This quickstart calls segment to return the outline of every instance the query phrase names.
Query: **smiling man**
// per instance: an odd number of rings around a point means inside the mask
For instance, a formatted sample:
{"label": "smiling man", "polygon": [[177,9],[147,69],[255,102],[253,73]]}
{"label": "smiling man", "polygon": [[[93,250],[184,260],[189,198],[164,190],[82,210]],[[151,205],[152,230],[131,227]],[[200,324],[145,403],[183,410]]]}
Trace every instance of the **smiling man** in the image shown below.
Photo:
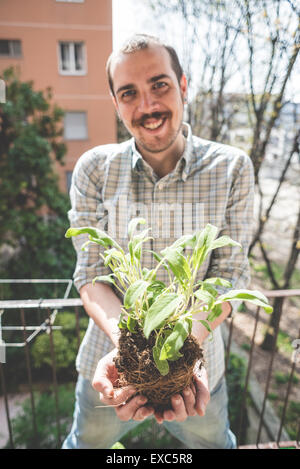
{"label": "smiling man", "polygon": [[[127,41],[121,49],[110,56],[107,63],[107,74],[113,102],[120,118],[133,138],[123,143],[99,146],[88,151],[79,159],[74,170],[70,195],[72,204],[69,214],[71,226],[94,226],[106,231],[112,214],[118,214],[114,221],[118,228],[126,226],[130,218],[137,216],[135,209],[143,209],[151,215],[155,206],[164,207],[163,217],[155,218],[157,227],[162,226],[161,218],[170,217],[171,207],[180,206],[185,208],[181,223],[191,232],[202,228],[208,223],[216,225],[220,235],[228,235],[243,245],[243,250],[233,247],[219,248],[202,265],[198,273],[199,281],[208,277],[222,277],[228,279],[235,288],[245,288],[249,281],[249,267],[247,255],[252,229],[254,177],[251,161],[241,150],[193,136],[189,125],[183,122],[184,105],[187,95],[187,81],[174,49],[147,35],[136,35]],[[133,388],[116,388],[118,376],[113,360],[118,343],[117,321],[121,312],[122,298],[109,285],[99,282],[92,284],[94,277],[109,273],[99,257],[99,246],[90,244],[84,252],[81,247],[86,237],[73,238],[77,259],[74,281],[90,319],[88,329],[82,342],[76,362],[78,373],[73,427],[62,448],[107,448],[146,418],[153,416],[188,448],[234,448],[236,444],[228,423],[226,382],[224,376],[224,347],[219,326],[234,309],[229,303],[224,304],[222,314],[210,325],[214,331],[212,339],[207,339],[208,332],[200,322],[194,321],[193,333],[205,351],[206,369],[199,375],[195,373],[192,384],[171,398],[171,408],[156,413],[144,396],[136,395]],[[151,251],[159,252],[176,240],[175,226],[182,210],[173,211],[168,236],[163,233],[153,237],[144,253],[143,264],[150,269],[154,266]],[[125,249],[128,240],[120,236],[119,242]],[[162,271],[160,281],[168,282],[167,273]],[[126,209],[119,204],[125,197],[127,201]],[[202,209],[199,217],[199,203]],[[206,319],[202,316],[195,319]]]}

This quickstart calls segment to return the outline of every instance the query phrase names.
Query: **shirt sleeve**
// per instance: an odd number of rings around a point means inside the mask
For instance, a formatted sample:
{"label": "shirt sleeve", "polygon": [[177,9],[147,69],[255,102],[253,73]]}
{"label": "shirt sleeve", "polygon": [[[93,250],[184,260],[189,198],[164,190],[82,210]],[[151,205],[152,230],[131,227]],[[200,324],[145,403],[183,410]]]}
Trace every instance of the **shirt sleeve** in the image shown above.
{"label": "shirt sleeve", "polygon": [[[227,204],[224,222],[218,236],[222,236],[226,235],[241,244],[242,248],[225,246],[227,247],[215,249],[212,254],[208,271],[205,277],[221,277],[230,281],[233,289],[247,288],[250,282],[250,267],[248,257],[249,246],[253,235],[254,217],[253,213],[254,201],[254,175],[253,166],[251,160],[247,155],[242,153],[239,158],[235,168]],[[232,301],[232,314],[236,311],[241,303],[241,301]],[[223,287],[217,287],[220,294],[225,293],[231,289]]]}
{"label": "shirt sleeve", "polygon": [[[71,209],[68,213],[71,227],[82,227],[91,226],[104,230],[107,219],[101,197],[101,182],[104,169],[104,162],[92,149],[81,156],[76,165],[73,172],[70,193]],[[84,234],[71,238],[77,254],[77,261],[73,277],[75,285],[78,291],[84,285],[92,282],[95,277],[101,275],[106,275],[110,273],[110,269],[104,265],[103,259],[100,256],[100,251],[102,247],[94,243],[90,243],[83,252],[82,246],[88,239],[88,235]]]}

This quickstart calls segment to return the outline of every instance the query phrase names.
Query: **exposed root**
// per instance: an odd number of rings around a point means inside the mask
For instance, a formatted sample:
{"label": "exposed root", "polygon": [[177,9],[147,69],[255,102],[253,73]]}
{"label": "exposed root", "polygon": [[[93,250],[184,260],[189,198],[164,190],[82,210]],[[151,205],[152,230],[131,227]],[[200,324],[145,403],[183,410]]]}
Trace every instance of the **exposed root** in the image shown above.
{"label": "exposed root", "polygon": [[196,362],[200,360],[200,369],[203,362],[203,352],[198,343],[191,335],[187,338],[180,352],[183,356],[175,361],[169,361],[170,372],[165,376],[161,375],[155,365],[152,354],[152,348],[154,344],[155,338],[153,333],[148,340],[141,334],[137,333],[132,333],[127,330],[121,330],[119,342],[119,350],[118,354],[115,358],[115,363],[119,373],[119,386],[133,385],[139,394],[145,395],[148,399],[148,404],[154,406],[157,411],[162,407],[167,408],[170,404],[170,397],[175,394],[180,392],[191,383]]}

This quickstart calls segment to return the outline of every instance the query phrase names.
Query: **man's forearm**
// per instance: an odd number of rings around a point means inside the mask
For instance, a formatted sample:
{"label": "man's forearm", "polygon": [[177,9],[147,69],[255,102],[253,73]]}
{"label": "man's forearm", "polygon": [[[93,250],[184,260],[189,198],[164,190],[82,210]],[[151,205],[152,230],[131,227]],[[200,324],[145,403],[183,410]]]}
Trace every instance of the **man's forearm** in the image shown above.
{"label": "man's forearm", "polygon": [[[193,324],[193,331],[192,329],[193,335],[198,339],[200,346],[207,337],[208,337],[209,333],[205,326],[196,320],[205,320],[209,313],[205,313],[201,313],[197,314],[192,318],[194,319]],[[228,302],[222,303],[222,311],[221,315],[212,322],[208,324],[213,331],[215,329],[228,317],[232,310],[232,305]]]}
{"label": "man's forearm", "polygon": [[90,283],[84,285],[80,290],[80,296],[87,314],[91,317],[98,326],[98,327],[104,331],[117,347],[118,343],[119,329],[117,325],[119,316],[121,312],[121,301],[113,291],[110,286],[102,283],[96,282],[94,285]]}

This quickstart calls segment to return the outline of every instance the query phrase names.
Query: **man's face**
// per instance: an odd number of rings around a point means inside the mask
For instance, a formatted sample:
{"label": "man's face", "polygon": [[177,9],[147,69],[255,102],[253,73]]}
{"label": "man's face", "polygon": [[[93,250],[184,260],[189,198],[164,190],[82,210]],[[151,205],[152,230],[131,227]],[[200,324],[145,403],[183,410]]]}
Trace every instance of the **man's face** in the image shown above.
{"label": "man's face", "polygon": [[137,146],[141,152],[157,153],[172,149],[176,150],[182,140],[181,127],[183,116],[183,104],[186,93],[186,79],[184,75],[179,85],[176,75],[171,65],[171,59],[166,49],[158,45],[129,54],[122,54],[112,63],[111,72],[115,95],[113,100],[120,117],[130,134],[135,138]]}

